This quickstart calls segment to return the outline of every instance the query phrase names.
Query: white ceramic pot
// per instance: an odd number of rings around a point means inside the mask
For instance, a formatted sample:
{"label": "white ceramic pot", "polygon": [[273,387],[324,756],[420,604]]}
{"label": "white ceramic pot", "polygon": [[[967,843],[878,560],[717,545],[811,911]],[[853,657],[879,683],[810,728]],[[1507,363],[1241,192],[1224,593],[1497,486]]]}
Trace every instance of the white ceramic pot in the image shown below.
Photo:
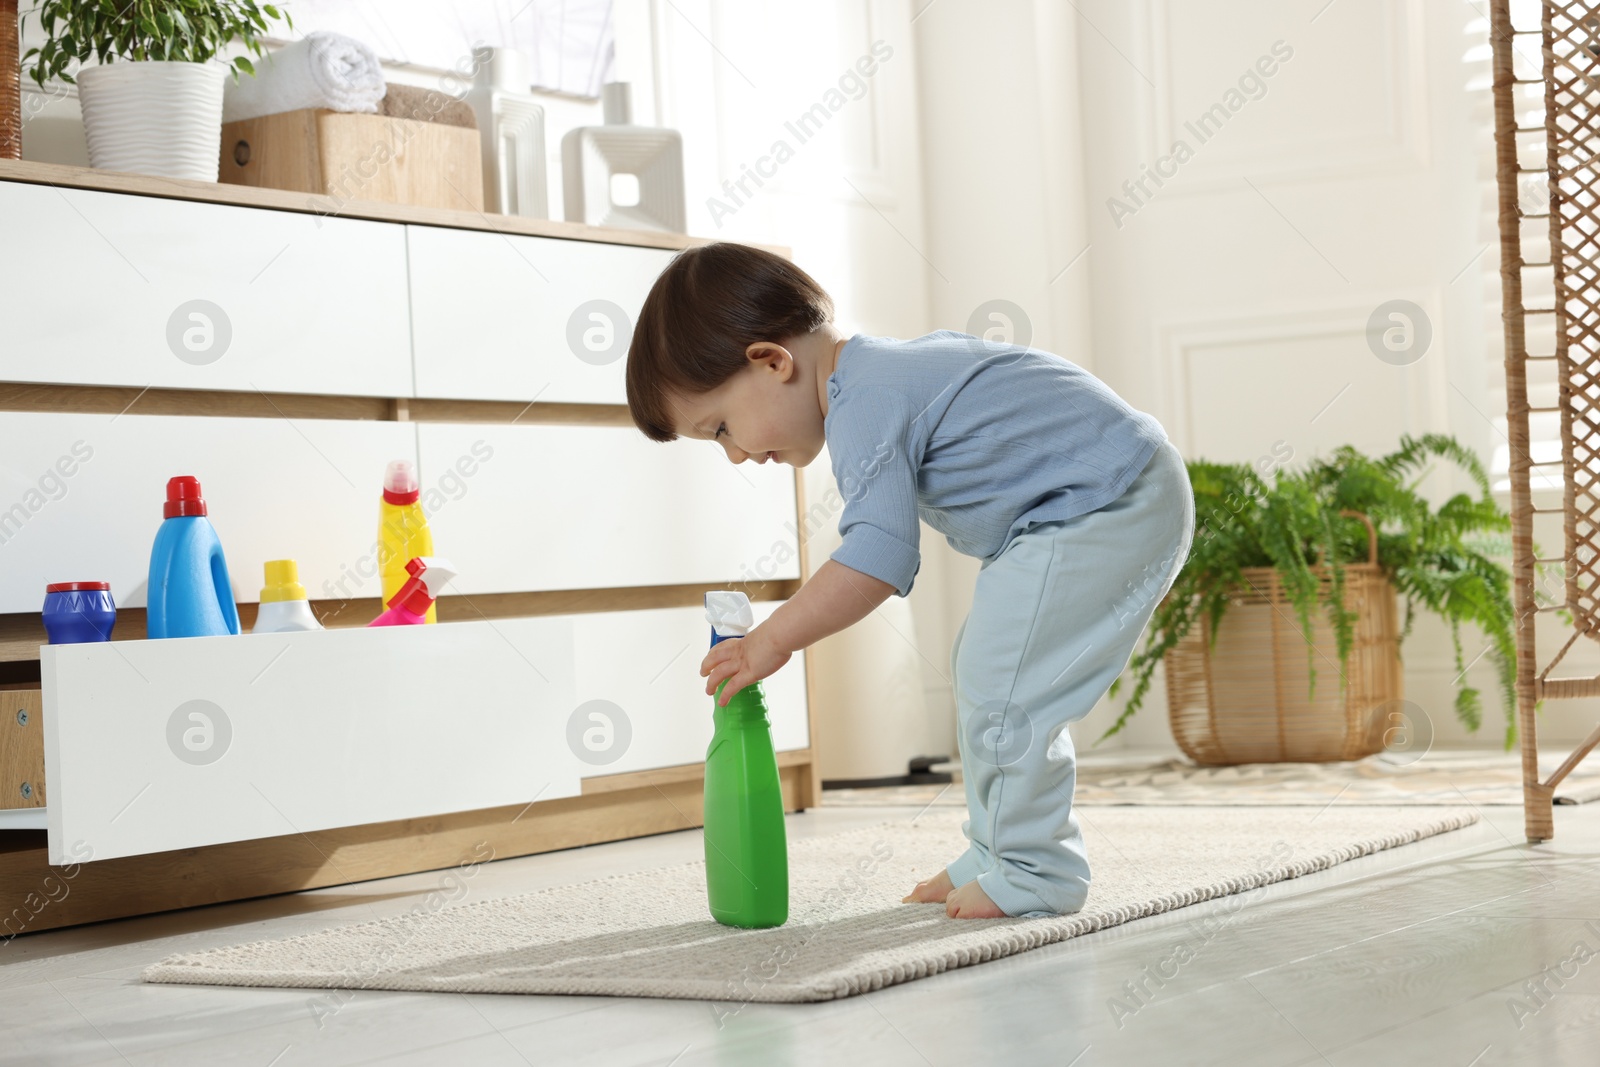
{"label": "white ceramic pot", "polygon": [[93,168],[157,176],[216,182],[218,174],[224,82],[228,70],[222,64],[162,61],[117,61],[85,68],[76,74],[90,163]]}

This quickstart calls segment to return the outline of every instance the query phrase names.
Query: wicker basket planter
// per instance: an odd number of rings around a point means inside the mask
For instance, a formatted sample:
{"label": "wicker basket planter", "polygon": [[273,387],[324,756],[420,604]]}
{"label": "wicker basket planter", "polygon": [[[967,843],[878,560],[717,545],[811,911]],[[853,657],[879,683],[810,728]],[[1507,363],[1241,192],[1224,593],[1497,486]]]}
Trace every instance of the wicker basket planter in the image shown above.
{"label": "wicker basket planter", "polygon": [[[1196,627],[1163,656],[1171,731],[1182,752],[1202,766],[1257,762],[1320,762],[1357,759],[1383,749],[1391,702],[1403,698],[1396,592],[1377,560],[1377,535],[1369,518],[1359,514],[1369,530],[1369,562],[1345,565],[1344,603],[1357,616],[1345,687],[1340,686],[1340,668],[1334,632],[1322,611],[1313,614],[1312,643],[1317,673],[1316,695],[1311,697],[1306,638],[1273,567],[1242,568],[1246,586],[1223,614],[1214,648],[1209,648],[1210,625],[1203,615]],[[1319,606],[1330,597],[1331,573],[1320,564],[1310,568],[1319,578]]]}

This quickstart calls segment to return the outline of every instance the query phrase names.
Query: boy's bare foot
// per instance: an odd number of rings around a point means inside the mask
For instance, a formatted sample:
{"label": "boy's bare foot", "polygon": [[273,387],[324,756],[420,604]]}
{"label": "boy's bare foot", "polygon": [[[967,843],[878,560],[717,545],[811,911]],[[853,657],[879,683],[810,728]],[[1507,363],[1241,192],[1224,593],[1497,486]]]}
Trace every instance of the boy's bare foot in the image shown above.
{"label": "boy's bare foot", "polygon": [[935,877],[918,883],[909,895],[902,899],[902,903],[923,902],[944,903],[954,888],[946,870],[942,870]]}
{"label": "boy's bare foot", "polygon": [[947,916],[956,919],[992,918],[1006,917],[1006,913],[994,904],[975,879],[951,891],[946,899]]}

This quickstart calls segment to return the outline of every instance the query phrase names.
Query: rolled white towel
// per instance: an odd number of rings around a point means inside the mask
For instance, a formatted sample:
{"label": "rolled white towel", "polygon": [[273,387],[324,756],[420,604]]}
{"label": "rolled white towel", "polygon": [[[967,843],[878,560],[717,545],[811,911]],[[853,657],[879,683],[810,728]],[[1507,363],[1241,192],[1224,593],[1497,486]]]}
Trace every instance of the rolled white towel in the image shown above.
{"label": "rolled white towel", "polygon": [[344,112],[376,113],[387,88],[377,56],[366,44],[344,35],[318,31],[254,61],[255,76],[240,71],[237,85],[231,77],[227,80],[222,121],[229,122],[306,108],[322,108]]}

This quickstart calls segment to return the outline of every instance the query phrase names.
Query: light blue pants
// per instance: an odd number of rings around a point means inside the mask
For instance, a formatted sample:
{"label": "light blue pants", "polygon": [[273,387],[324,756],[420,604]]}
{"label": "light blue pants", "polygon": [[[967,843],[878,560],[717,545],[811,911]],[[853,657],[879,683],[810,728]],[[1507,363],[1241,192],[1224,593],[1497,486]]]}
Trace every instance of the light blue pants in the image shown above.
{"label": "light blue pants", "polygon": [[1183,457],[1170,441],[1158,448],[1140,475],[1120,497],[1098,510],[1067,520],[1033,524],[979,570],[972,606],[955,639],[950,661],[958,714],[958,736],[969,817],[962,827],[970,847],[946,869],[955,887],[972,880],[1009,916],[1065,914],[1079,910],[1086,900],[1091,873],[1073,804],[1076,760],[1068,725],[1086,716],[1126,666],[1149,619],[1187,559],[1195,523],[1194,501]]}

